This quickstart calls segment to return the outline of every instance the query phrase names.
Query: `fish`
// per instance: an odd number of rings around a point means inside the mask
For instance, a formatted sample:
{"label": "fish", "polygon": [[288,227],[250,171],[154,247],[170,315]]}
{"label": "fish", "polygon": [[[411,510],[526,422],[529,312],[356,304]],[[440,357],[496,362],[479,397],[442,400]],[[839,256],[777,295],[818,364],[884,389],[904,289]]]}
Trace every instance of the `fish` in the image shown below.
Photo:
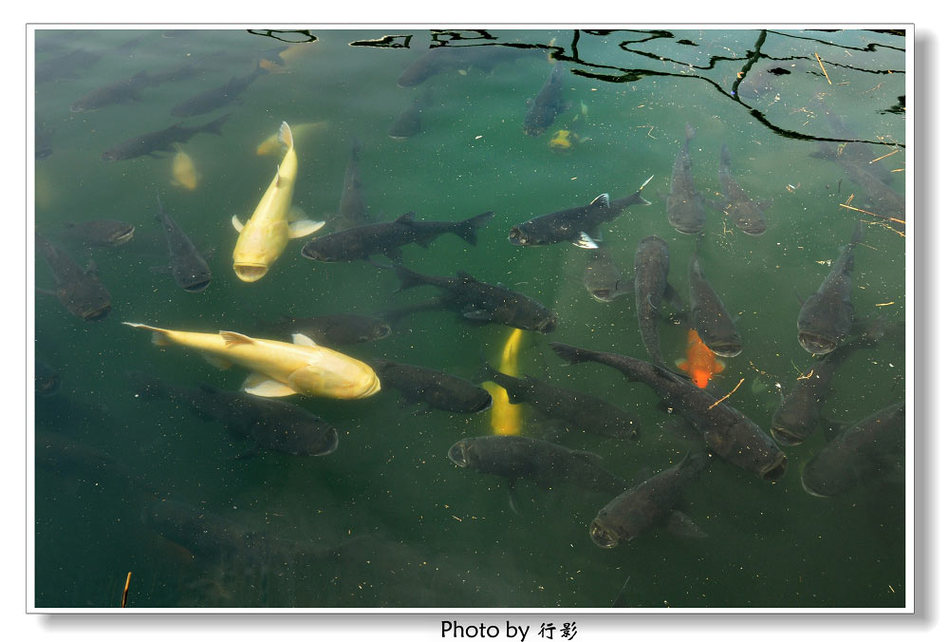
{"label": "fish", "polygon": [[211,272],[207,262],[188,237],[177,224],[164,210],[161,203],[160,197],[157,197],[158,213],[155,218],[163,228],[170,256],[169,267],[172,275],[177,285],[186,291],[194,293],[201,292],[209,286],[211,279]]}
{"label": "fish", "polygon": [[281,321],[263,325],[269,332],[289,336],[295,333],[304,334],[320,345],[339,346],[355,344],[382,339],[391,335],[391,326],[383,320],[375,317],[355,314],[332,314],[318,316],[302,317],[284,316]]}
{"label": "fish", "polygon": [[[312,137],[315,134],[327,131],[330,125],[329,121],[323,120],[324,121],[308,122],[299,123],[292,126],[294,141],[298,145]],[[278,131],[272,134],[258,145],[256,152],[257,155],[268,155],[281,156],[284,152],[284,146],[282,142]]]}
{"label": "fish", "polygon": [[172,178],[171,185],[183,188],[192,191],[196,189],[200,178],[192,158],[187,154],[179,143],[175,143],[174,147],[176,151],[172,159]]}
{"label": "fish", "polygon": [[689,142],[695,137],[695,129],[687,123],[685,140],[675,159],[670,179],[669,193],[666,199],[666,209],[668,221],[672,227],[681,233],[688,234],[694,234],[699,232],[703,229],[706,217],[704,200],[695,188],[692,172],[692,162],[689,149]]}
{"label": "fish", "polygon": [[634,440],[638,438],[639,418],[598,397],[573,390],[556,386],[529,375],[522,377],[513,376],[494,370],[486,362],[483,366],[483,377],[497,384],[505,389],[510,403],[517,404],[526,403],[542,414],[568,427],[621,440]]}
{"label": "fish", "polygon": [[[523,405],[511,403],[507,390],[493,381],[484,381],[481,385],[492,396],[492,403],[490,411],[490,425],[494,435],[515,435],[521,432],[524,424],[523,415]],[[508,376],[517,376],[519,372],[519,361],[520,349],[526,334],[521,328],[513,328],[507,338],[502,348],[499,371]]]}
{"label": "fish", "polygon": [[480,281],[464,271],[459,271],[456,277],[431,276],[418,273],[396,264],[393,268],[401,282],[398,291],[429,284],[442,290],[441,305],[456,309],[466,320],[482,323],[492,322],[541,333],[550,333],[556,328],[557,316],[535,299],[500,285],[491,285]]}
{"label": "fish", "polygon": [[404,363],[400,363],[382,359],[375,359],[370,362],[385,388],[396,390],[406,399],[412,402],[425,404],[431,408],[457,413],[477,413],[485,410],[492,405],[492,397],[486,390],[466,380],[435,369]]}
{"label": "fish", "polygon": [[707,447],[720,458],[767,481],[775,482],[785,473],[788,459],[770,436],[741,412],[694,385],[690,381],[663,367],[620,354],[589,350],[552,341],[551,347],[558,356],[571,364],[592,361],[617,369],[630,381],[638,381],[649,385],[661,399],[690,423],[703,438]]}
{"label": "fish", "polygon": [[89,92],[71,104],[70,111],[74,113],[96,110],[115,104],[121,104],[141,101],[141,91],[152,84],[152,80],[146,71],[142,71],[131,77],[117,81]]}
{"label": "fish", "polygon": [[689,270],[690,315],[692,325],[707,347],[718,356],[727,357],[734,357],[742,353],[742,340],[722,301],[702,273],[697,254],[693,254],[690,261]]}
{"label": "fish", "polygon": [[289,125],[283,120],[279,131],[287,150],[272,180],[246,224],[241,223],[236,215],[232,217],[232,225],[239,234],[233,253],[233,268],[239,279],[245,282],[256,282],[266,274],[285,248],[290,238],[300,238],[313,234],[324,226],[325,221],[314,221],[299,217],[292,223],[288,222],[298,167],[298,162]]}
{"label": "fish", "polygon": [[324,262],[367,260],[373,255],[382,254],[393,260],[401,260],[401,246],[413,243],[426,247],[437,237],[447,233],[453,233],[472,246],[477,244],[477,230],[485,226],[495,214],[492,210],[461,221],[416,221],[413,212],[409,212],[390,222],[372,223],[349,228],[312,239],[303,246],[302,255],[309,259]]}
{"label": "fish", "polygon": [[676,360],[676,366],[687,373],[694,384],[699,388],[706,388],[710,380],[717,374],[724,370],[724,363],[715,358],[715,353],[710,350],[703,342],[696,330],[690,328],[688,332],[688,338],[686,358]]}
{"label": "fish", "polygon": [[422,129],[422,120],[421,120],[423,109],[431,103],[431,92],[427,91],[415,97],[410,105],[403,110],[392,124],[387,133],[389,137],[395,140],[405,140],[418,134]]}
{"label": "fish", "polygon": [[888,406],[855,423],[836,436],[805,464],[801,473],[801,484],[806,492],[817,497],[831,497],[841,495],[859,486],[869,484],[904,471],[905,443],[905,402],[899,402]]}
{"label": "fish", "polygon": [[625,481],[601,466],[599,456],[589,452],[572,450],[544,440],[517,435],[490,435],[462,439],[452,444],[447,456],[456,466],[506,478],[512,485],[519,479],[529,479],[546,488],[565,483],[590,490],[604,492],[620,492],[625,486]]}
{"label": "fish", "polygon": [[163,398],[173,401],[176,407],[185,407],[196,416],[222,424],[232,435],[251,442],[253,450],[267,450],[299,456],[322,456],[334,452],[338,445],[338,433],[334,426],[299,406],[282,400],[264,398],[244,393],[224,390],[205,384],[193,387],[171,385],[144,373],[133,373],[129,376],[136,382],[136,398]]}
{"label": "fish", "polygon": [[368,224],[372,221],[368,211],[368,207],[362,191],[362,182],[359,161],[359,154],[361,146],[358,140],[354,139],[351,146],[350,156],[345,170],[335,226],[335,230],[339,231],[353,227]]}
{"label": "fish", "polygon": [[225,84],[208,89],[174,106],[171,110],[171,115],[180,118],[204,114],[224,107],[238,100],[241,94],[262,74],[267,71],[258,65],[253,71],[243,76],[233,77]]}
{"label": "fish", "polygon": [[54,294],[69,312],[86,321],[100,320],[107,316],[111,310],[111,295],[96,275],[94,265],[90,264],[86,269],[82,269],[69,255],[49,242],[46,238],[37,233],[35,236],[37,248],[51,270],[56,284]]}
{"label": "fish", "polygon": [[512,244],[519,247],[549,245],[564,241],[568,241],[583,249],[595,249],[599,246],[592,237],[599,225],[615,220],[629,205],[648,205],[652,204],[641,196],[642,191],[652,178],[651,175],[635,193],[614,201],[605,193],[598,196],[588,205],[562,210],[532,218],[511,228],[508,238]]}
{"label": "fish", "polygon": [[89,68],[97,62],[102,56],[104,52],[87,50],[79,48],[52,58],[47,58],[35,64],[34,78],[37,85],[62,78],[75,78],[79,76],[79,72],[88,73]]}
{"label": "fish", "polygon": [[411,63],[398,78],[397,83],[399,87],[407,88],[419,85],[434,75],[452,71],[465,71],[470,68],[477,68],[487,73],[499,64],[513,61],[525,55],[532,54],[537,55],[538,50],[492,45],[479,45],[458,47],[446,46],[432,47],[420,58]]}
{"label": "fish", "polygon": [[599,510],[589,529],[591,539],[599,548],[612,549],[622,543],[632,540],[657,527],[676,519],[687,524],[694,533],[701,530],[686,516],[674,508],[680,503],[683,490],[689,483],[693,482],[708,465],[708,456],[703,453],[691,453],[673,467],[666,469],[618,495]]}
{"label": "fish", "polygon": [[719,179],[726,200],[722,206],[723,212],[732,219],[737,227],[746,234],[754,237],[761,236],[767,228],[762,211],[771,205],[767,202],[754,200],[748,195],[734,178],[730,172],[731,157],[727,146],[723,145],[721,151],[719,171]]}
{"label": "fish", "polygon": [[102,159],[108,161],[126,160],[136,158],[144,155],[153,156],[158,152],[173,151],[173,144],[177,142],[184,143],[199,133],[210,133],[221,135],[220,126],[230,117],[229,113],[200,126],[188,127],[178,123],[160,131],[151,132],[125,140],[102,154]]}
{"label": "fish", "polygon": [[797,319],[798,339],[801,346],[810,353],[816,355],[826,354],[835,350],[849,334],[853,324],[853,306],[851,300],[852,278],[855,246],[862,240],[865,228],[862,222],[857,221],[850,242],[844,247],[817,291],[806,299],[802,305]]}
{"label": "fish", "polygon": [[605,304],[635,291],[635,281],[624,278],[609,253],[601,247],[588,253],[588,258],[583,273],[582,281],[585,288],[594,300]]}
{"label": "fish", "polygon": [[684,307],[678,294],[668,281],[669,260],[669,250],[667,242],[654,234],[642,239],[638,245],[634,257],[634,289],[638,322],[643,343],[649,357],[653,362],[661,364],[664,360],[661,352],[659,335],[657,325],[661,304],[664,299],[680,311]]}
{"label": "fish", "polygon": [[127,221],[112,219],[94,219],[80,222],[67,222],[65,226],[67,235],[72,238],[87,246],[104,247],[118,247],[130,241],[134,237],[135,226]]}
{"label": "fish", "polygon": [[230,331],[207,333],[172,330],[131,322],[122,322],[132,327],[153,332],[153,343],[161,346],[175,344],[201,351],[212,364],[225,368],[235,363],[252,371],[241,386],[244,392],[263,397],[281,397],[295,394],[342,399],[358,399],[372,396],[380,390],[380,383],[376,374],[368,364],[331,349],[320,346],[301,333],[293,335],[293,343],[256,338]]}
{"label": "fish", "polygon": [[563,63],[558,61],[554,65],[548,77],[540,91],[530,102],[530,106],[525,118],[523,126],[524,133],[530,136],[539,136],[551,125],[557,116],[568,108],[563,98],[563,86],[564,68]]}
{"label": "fish", "polygon": [[36,160],[41,160],[47,158],[52,155],[54,149],[52,141],[53,135],[53,130],[42,124],[35,122],[34,127],[34,155]]}
{"label": "fish", "polygon": [[46,361],[37,355],[34,360],[35,371],[34,372],[34,395],[41,397],[48,397],[56,395],[61,388],[62,379],[61,374]]}

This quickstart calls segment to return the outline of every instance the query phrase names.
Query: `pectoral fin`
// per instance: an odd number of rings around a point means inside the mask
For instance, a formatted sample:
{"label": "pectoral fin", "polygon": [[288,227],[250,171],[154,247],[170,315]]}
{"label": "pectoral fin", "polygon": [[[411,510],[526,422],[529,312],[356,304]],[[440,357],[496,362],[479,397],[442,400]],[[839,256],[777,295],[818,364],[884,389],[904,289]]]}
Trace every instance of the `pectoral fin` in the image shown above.
{"label": "pectoral fin", "polygon": [[233,215],[231,221],[232,225],[239,234],[243,229],[244,225],[240,221],[236,215]]}
{"label": "pectoral fin", "polygon": [[262,397],[280,397],[298,394],[297,391],[291,388],[286,384],[277,381],[260,373],[251,373],[245,380],[242,386],[242,390],[247,393]]}
{"label": "pectoral fin", "polygon": [[203,353],[202,358],[216,368],[223,370],[229,369],[232,364],[228,360],[214,355]]}
{"label": "pectoral fin", "polygon": [[310,235],[321,229],[325,225],[325,221],[314,221],[307,219],[303,219],[292,222],[289,226],[289,238],[299,238]]}
{"label": "pectoral fin", "polygon": [[677,510],[671,510],[667,524],[667,527],[670,532],[678,537],[691,539],[708,537],[708,535],[685,514]]}
{"label": "pectoral fin", "polygon": [[585,232],[581,232],[579,238],[571,243],[574,245],[582,249],[596,249],[600,247],[593,238]]}

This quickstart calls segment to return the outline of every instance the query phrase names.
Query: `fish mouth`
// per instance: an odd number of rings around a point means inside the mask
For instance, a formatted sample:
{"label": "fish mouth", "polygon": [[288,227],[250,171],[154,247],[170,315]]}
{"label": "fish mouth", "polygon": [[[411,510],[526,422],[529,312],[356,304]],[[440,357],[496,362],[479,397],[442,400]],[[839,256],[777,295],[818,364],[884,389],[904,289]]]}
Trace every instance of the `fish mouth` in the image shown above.
{"label": "fish mouth", "polygon": [[338,434],[335,428],[331,428],[327,434],[328,436],[327,443],[321,447],[318,451],[310,453],[311,456],[324,456],[333,453],[338,448]]}
{"label": "fish mouth", "polygon": [[595,519],[592,523],[589,530],[590,536],[593,542],[602,549],[611,549],[616,547],[620,541],[619,535],[614,531],[605,527],[600,523],[599,519]]}
{"label": "fish mouth", "polygon": [[124,244],[131,240],[133,237],[135,229],[133,226],[132,228],[114,236],[110,240],[110,244],[113,246],[119,246]]}
{"label": "fish mouth", "polygon": [[110,313],[111,309],[111,304],[106,306],[92,311],[85,312],[81,315],[84,320],[90,321],[97,320],[101,320]]}
{"label": "fish mouth", "polygon": [[517,227],[513,227],[509,233],[508,239],[511,244],[518,246],[525,246],[529,244],[529,240],[523,230]]}
{"label": "fish mouth", "polygon": [[798,339],[801,346],[810,353],[816,355],[822,355],[833,351],[837,346],[837,342],[814,333],[805,331],[800,331],[798,335]]}
{"label": "fish mouth", "polygon": [[235,272],[239,279],[245,282],[255,282],[262,278],[267,272],[269,267],[261,264],[239,264],[235,263],[233,267]]}
{"label": "fish mouth", "polygon": [[804,437],[796,434],[785,427],[781,426],[772,426],[771,431],[770,431],[775,440],[782,445],[789,446],[796,446],[800,444],[804,441]]}
{"label": "fish mouth", "polygon": [[371,396],[375,394],[381,390],[381,383],[373,371],[373,380],[369,386],[360,394],[354,398],[365,398]]}
{"label": "fish mouth", "polygon": [[376,328],[372,333],[371,338],[376,340],[381,339],[388,337],[391,333],[391,327],[387,323]]}
{"label": "fish mouth", "polygon": [[827,498],[828,495],[817,492],[810,487],[805,480],[805,474],[807,471],[806,466],[802,473],[800,478],[802,489],[810,495],[821,498]]}
{"label": "fish mouth", "polygon": [[556,317],[552,317],[543,321],[538,325],[536,329],[540,332],[546,334],[552,332],[556,329],[557,323]]}
{"label": "fish mouth", "polygon": [[781,455],[761,470],[760,474],[762,478],[767,481],[776,482],[785,473],[787,466],[787,457],[782,453],[779,454]]}
{"label": "fish mouth", "polygon": [[597,301],[605,303],[611,302],[616,296],[615,292],[610,289],[595,289],[590,291],[591,296]]}
{"label": "fish mouth", "polygon": [[740,343],[726,342],[718,343],[706,344],[712,352],[721,357],[733,357],[737,356],[741,353],[743,348]]}
{"label": "fish mouth", "polygon": [[747,235],[753,237],[760,237],[766,232],[766,228],[750,227],[741,227],[739,224],[739,228]]}
{"label": "fish mouth", "polygon": [[466,440],[461,440],[452,445],[448,452],[448,458],[456,465],[463,468],[469,467],[469,462],[467,455],[468,446]]}
{"label": "fish mouth", "polygon": [[210,283],[210,279],[205,279],[207,280],[199,281],[182,287],[187,292],[197,293],[202,291],[208,287]]}
{"label": "fish mouth", "polygon": [[118,160],[118,153],[107,151],[102,154],[101,159],[107,161],[112,162]]}

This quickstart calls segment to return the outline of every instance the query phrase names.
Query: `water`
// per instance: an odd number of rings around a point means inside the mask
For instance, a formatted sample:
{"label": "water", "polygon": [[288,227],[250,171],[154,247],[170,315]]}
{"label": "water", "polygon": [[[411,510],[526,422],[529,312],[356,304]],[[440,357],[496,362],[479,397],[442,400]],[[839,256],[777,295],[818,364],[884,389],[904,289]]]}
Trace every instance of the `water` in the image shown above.
{"label": "water", "polygon": [[[655,233],[670,243],[672,284],[687,297],[687,265],[696,241],[671,229],[663,212],[672,164],[689,122],[697,132],[691,146],[696,187],[714,201],[721,144],[731,149],[733,174],[749,194],[770,204],[764,236],[748,237],[710,206],[701,253],[703,269],[739,325],[745,348],[714,381],[732,404],[767,431],[780,396],[813,361],[796,340],[798,301],[817,289],[859,218],[871,224],[855,256],[853,303],[858,318],[883,316],[890,325],[884,343],[853,355],[839,371],[824,414],[847,425],[905,397],[905,245],[898,213],[867,206],[865,189],[832,160],[813,158],[823,138],[833,151],[848,141],[879,162],[897,195],[904,193],[905,38],[888,32],[755,30],[407,32],[372,30],[315,32],[44,30],[36,32],[37,70],[63,72],[76,52],[100,54],[74,77],[36,78],[36,120],[53,152],[36,162],[35,229],[57,240],[65,222],[114,217],[136,224],[135,239],[118,249],[70,250],[83,266],[91,258],[114,303],[106,320],[83,323],[47,294],[36,295],[36,355],[60,373],[61,387],[54,396],[36,398],[36,430],[100,452],[35,468],[35,605],[44,608],[117,607],[131,570],[128,604],[134,607],[663,607],[899,607],[906,603],[904,485],[897,474],[837,498],[815,498],[801,490],[800,468],[826,441],[820,429],[802,445],[787,448],[788,472],[774,485],[717,460],[680,506],[709,536],[682,540],[660,529],[610,551],[597,548],[588,537],[589,522],[611,497],[562,485],[548,490],[523,481],[513,491],[521,511],[512,512],[507,481],[455,467],[445,455],[456,440],[490,433],[489,414],[421,413],[388,390],[362,401],[289,398],[338,426],[340,447],[326,457],[302,458],[270,452],[245,457],[247,446],[179,406],[137,398],[128,372],[141,369],[170,382],[237,389],[247,372],[215,369],[188,350],[151,346],[146,333],[119,324],[127,320],[176,329],[247,332],[284,314],[376,313],[432,296],[421,289],[395,294],[396,276],[367,262],[322,264],[300,257],[303,240],[294,240],[260,283],[242,284],[231,271],[232,215],[247,219],[274,172],[276,157],[255,155],[255,148],[281,124],[326,121],[329,127],[298,143],[300,169],[294,199],[311,218],[333,217],[352,138],[359,138],[365,199],[377,221],[413,211],[423,220],[459,220],[489,209],[497,212],[474,248],[451,236],[403,249],[404,264],[425,274],[450,275],[461,269],[539,299],[560,317],[555,333],[531,336],[521,355],[523,373],[598,395],[641,416],[641,440],[619,443],[569,429],[554,432],[530,412],[522,433],[597,454],[604,467],[632,481],[675,464],[693,445],[663,428],[670,418],[652,390],[596,363],[566,367],[547,346],[549,340],[645,358],[632,295],[605,305],[592,300],[580,284],[585,252],[568,244],[517,249],[505,239],[510,226],[537,215],[586,203],[602,192],[624,197],[655,174],[645,193],[652,206],[632,208],[601,230],[617,263],[629,277],[638,240]],[[172,125],[171,107],[250,69],[291,42],[308,41],[319,38],[249,85],[237,104],[183,121],[193,127],[230,112],[221,136],[199,134],[183,145],[202,175],[195,192],[172,187],[170,153],[108,163],[100,155],[123,140]],[[466,323],[446,310],[414,313],[385,339],[344,349],[354,357],[402,360],[475,380],[483,354],[495,363],[509,328]],[[446,71],[408,89],[395,81],[434,41],[454,46],[530,44],[540,51],[484,70]],[[156,267],[167,259],[155,216],[155,194],[202,251],[209,251],[213,282],[202,294],[186,293]],[[211,553],[159,534],[141,519],[154,497],[181,503],[227,524]],[[198,75],[143,89],[140,101],[73,113],[69,106],[89,91],[137,73],[167,71],[194,60]],[[527,105],[550,73],[544,50],[565,61],[567,110],[538,138],[521,133]],[[424,89],[432,90],[420,133],[402,142],[386,136],[397,116]],[[684,355],[686,326],[665,323],[659,330],[667,359]],[[579,140],[565,153],[547,146],[557,129],[573,130]],[[814,106],[817,93],[851,132],[843,136]],[[49,268],[36,258],[36,287],[52,288]]]}

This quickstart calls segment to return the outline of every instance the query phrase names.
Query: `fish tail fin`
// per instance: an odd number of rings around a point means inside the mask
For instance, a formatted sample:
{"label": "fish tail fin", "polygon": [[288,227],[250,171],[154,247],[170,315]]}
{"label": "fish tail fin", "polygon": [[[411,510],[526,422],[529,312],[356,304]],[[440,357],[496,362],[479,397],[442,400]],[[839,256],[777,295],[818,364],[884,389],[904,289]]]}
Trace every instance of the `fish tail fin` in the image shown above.
{"label": "fish tail fin", "polygon": [[478,229],[485,226],[494,215],[494,211],[488,211],[460,222],[453,232],[469,244],[473,246],[477,245],[477,238],[476,234]]}
{"label": "fish tail fin", "polygon": [[152,343],[159,346],[166,346],[171,344],[171,342],[167,336],[168,331],[164,329],[144,324],[123,321],[122,324],[137,328],[148,330],[152,332]]}
{"label": "fish tail fin", "polygon": [[399,288],[395,291],[402,291],[414,287],[428,284],[428,280],[421,274],[413,271],[398,264],[394,264],[392,267],[395,271],[400,283]]}
{"label": "fish tail fin", "polygon": [[651,205],[651,202],[646,199],[642,197],[641,193],[654,177],[654,175],[651,175],[641,184],[635,193],[637,200],[631,204]]}
{"label": "fish tail fin", "polygon": [[283,145],[289,150],[293,149],[293,139],[290,127],[286,121],[282,121],[278,133],[278,137]]}
{"label": "fish tail fin", "polygon": [[694,138],[696,134],[696,130],[694,128],[690,123],[686,123],[685,130],[686,142],[690,141]]}
{"label": "fish tail fin", "polygon": [[557,355],[569,363],[574,364],[591,360],[591,352],[587,350],[580,348],[557,342],[551,342],[550,346]]}
{"label": "fish tail fin", "polygon": [[221,125],[229,119],[232,113],[226,113],[220,117],[206,124],[201,130],[219,135],[223,135],[221,129]]}

